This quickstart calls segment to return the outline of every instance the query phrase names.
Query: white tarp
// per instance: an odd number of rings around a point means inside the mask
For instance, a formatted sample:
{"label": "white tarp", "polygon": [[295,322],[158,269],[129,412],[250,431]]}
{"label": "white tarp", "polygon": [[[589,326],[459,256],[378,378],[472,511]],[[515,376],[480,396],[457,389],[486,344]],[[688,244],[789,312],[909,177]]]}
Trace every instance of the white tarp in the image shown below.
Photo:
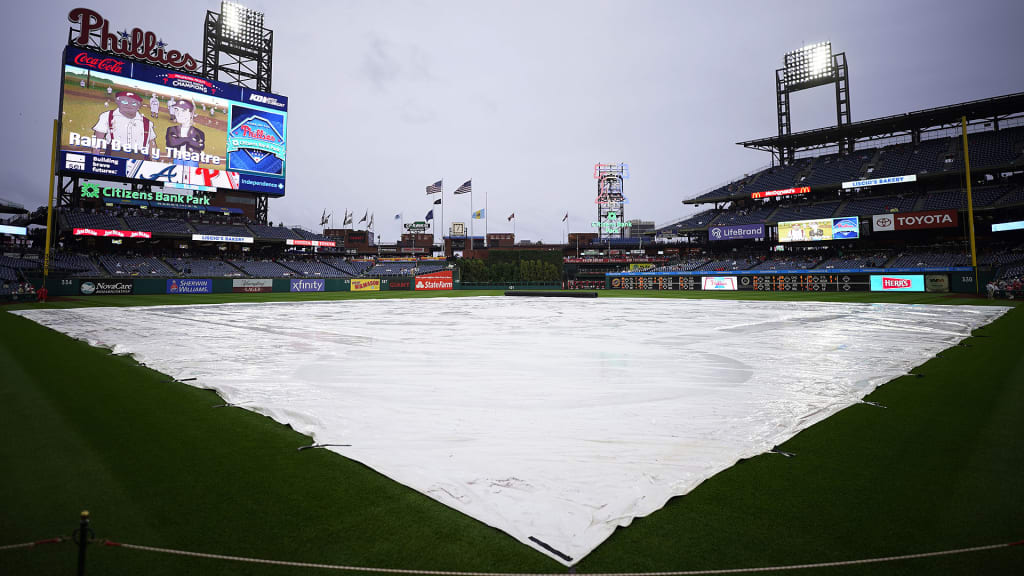
{"label": "white tarp", "polygon": [[655,510],[741,459],[767,451],[805,428],[854,403],[881,384],[902,375],[1006,311],[995,307],[769,302],[663,299],[543,299],[484,297],[20,311],[16,313],[94,345],[110,348],[178,379],[195,378],[191,384],[216,390],[225,400],[287,424],[323,444],[352,444],[336,451],[498,529],[568,565],[576,563],[620,527]]}

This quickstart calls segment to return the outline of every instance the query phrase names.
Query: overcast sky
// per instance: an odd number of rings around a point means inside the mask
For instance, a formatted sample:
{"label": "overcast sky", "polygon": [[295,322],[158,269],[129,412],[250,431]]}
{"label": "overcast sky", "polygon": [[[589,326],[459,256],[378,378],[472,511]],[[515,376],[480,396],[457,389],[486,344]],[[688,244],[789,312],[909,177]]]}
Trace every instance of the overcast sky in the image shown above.
{"label": "overcast sky", "polygon": [[[563,215],[568,212],[572,231],[589,231],[595,218],[593,164],[628,162],[626,217],[664,223],[695,210],[679,202],[769,163],[770,156],[734,145],[738,141],[776,134],[774,75],[785,52],[826,39],[849,59],[853,121],[1023,91],[1024,4],[1021,0],[801,2],[565,1],[248,1],[243,4],[265,12],[265,26],[275,32],[273,90],[289,97],[287,196],[270,201],[270,220],[316,228],[322,211],[334,212],[337,226],[344,210],[375,213],[376,230],[386,242],[399,236],[398,212],[408,221],[421,219],[432,206],[424,186],[445,179],[445,221],[470,222],[470,197],[450,195],[461,182],[473,178],[475,209],[488,203],[489,232],[513,231],[507,216],[515,212],[517,237],[555,242],[564,236]],[[155,32],[172,47],[201,59],[204,11],[220,9],[218,1],[157,2],[98,0],[11,2],[2,21],[3,77],[7,81],[0,196],[32,208],[46,203],[51,120],[58,113],[61,52],[67,38],[67,12],[81,4],[99,11],[117,29],[138,27]],[[794,130],[834,125],[834,90],[824,87],[793,95]]]}

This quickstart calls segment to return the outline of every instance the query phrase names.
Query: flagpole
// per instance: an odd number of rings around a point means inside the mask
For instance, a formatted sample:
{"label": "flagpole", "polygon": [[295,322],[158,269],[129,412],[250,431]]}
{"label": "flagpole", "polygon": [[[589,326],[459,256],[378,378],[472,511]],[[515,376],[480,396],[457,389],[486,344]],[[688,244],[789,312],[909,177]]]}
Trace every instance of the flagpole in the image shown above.
{"label": "flagpole", "polygon": [[474,205],[473,202],[473,193],[472,188],[470,189],[471,197],[471,228],[470,240],[471,248],[472,249],[474,233],[474,224],[473,219],[474,221],[473,215],[474,217],[473,210]]}
{"label": "flagpole", "polygon": [[488,224],[488,192],[485,188],[485,207],[483,215],[485,220],[485,238],[484,247],[487,248]]}

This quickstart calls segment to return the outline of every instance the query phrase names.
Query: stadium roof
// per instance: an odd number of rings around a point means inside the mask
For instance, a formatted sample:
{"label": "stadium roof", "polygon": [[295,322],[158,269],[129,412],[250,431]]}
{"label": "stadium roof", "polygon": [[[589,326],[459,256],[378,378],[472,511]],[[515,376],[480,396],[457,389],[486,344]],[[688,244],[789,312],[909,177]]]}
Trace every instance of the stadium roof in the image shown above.
{"label": "stadium roof", "polygon": [[840,127],[834,126],[795,133],[781,137],[775,136],[736,143],[748,148],[764,150],[783,148],[792,148],[796,149],[825,146],[835,143],[842,139],[852,138],[857,140],[888,136],[893,134],[959,123],[962,116],[966,116],[968,121],[999,118],[1024,113],[1024,92],[995,97],[856,122]]}
{"label": "stadium roof", "polygon": [[0,213],[23,214],[28,212],[23,205],[0,198]]}

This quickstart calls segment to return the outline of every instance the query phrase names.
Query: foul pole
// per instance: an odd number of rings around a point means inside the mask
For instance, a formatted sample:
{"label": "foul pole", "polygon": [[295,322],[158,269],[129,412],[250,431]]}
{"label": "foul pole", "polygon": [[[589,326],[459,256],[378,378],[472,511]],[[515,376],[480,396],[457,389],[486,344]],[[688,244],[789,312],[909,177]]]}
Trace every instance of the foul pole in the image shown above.
{"label": "foul pole", "polygon": [[58,120],[54,118],[53,125],[50,171],[48,175],[49,181],[49,192],[47,213],[46,240],[44,255],[43,276],[43,280],[42,287],[46,288],[50,262],[51,243],[53,222],[53,204],[55,173],[56,154],[58,133]]}
{"label": "foul pole", "polygon": [[971,263],[975,282],[976,294],[979,293],[979,283],[976,252],[974,223],[972,193],[968,143],[967,132],[967,125],[966,116],[962,116],[962,128],[963,148],[965,171],[967,190],[967,197],[971,259]]}

